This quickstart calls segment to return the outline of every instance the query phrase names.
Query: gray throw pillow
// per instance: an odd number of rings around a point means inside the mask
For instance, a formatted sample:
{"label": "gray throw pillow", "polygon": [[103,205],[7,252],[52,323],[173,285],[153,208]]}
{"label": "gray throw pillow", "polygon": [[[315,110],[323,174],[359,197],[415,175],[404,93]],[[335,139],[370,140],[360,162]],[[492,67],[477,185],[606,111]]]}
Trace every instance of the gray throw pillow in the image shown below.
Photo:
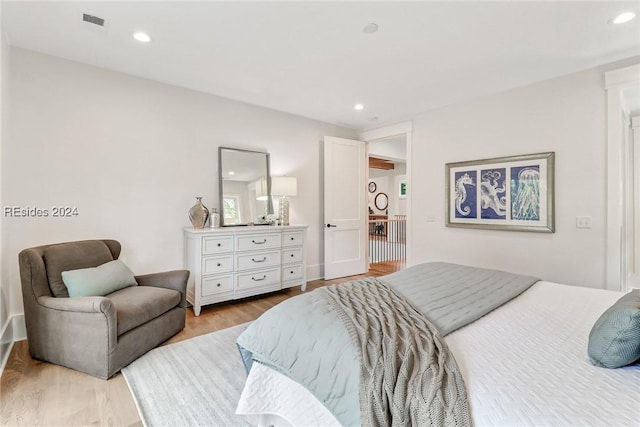
{"label": "gray throw pillow", "polygon": [[616,303],[603,313],[594,325],[590,333],[588,347],[589,359],[594,365],[609,368],[618,368],[640,360],[640,289],[636,289],[620,298]]}
{"label": "gray throw pillow", "polygon": [[62,278],[70,297],[91,296],[104,296],[121,289],[131,286],[137,285],[133,272],[120,260],[115,260],[93,268],[88,268],[65,271],[62,272]]}

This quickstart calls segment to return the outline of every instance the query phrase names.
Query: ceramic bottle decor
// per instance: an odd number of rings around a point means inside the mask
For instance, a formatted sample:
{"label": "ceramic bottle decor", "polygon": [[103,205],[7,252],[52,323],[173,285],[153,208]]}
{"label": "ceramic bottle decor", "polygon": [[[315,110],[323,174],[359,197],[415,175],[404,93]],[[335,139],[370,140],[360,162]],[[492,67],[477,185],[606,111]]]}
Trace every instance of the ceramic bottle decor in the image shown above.
{"label": "ceramic bottle decor", "polygon": [[197,201],[195,205],[189,210],[189,218],[195,230],[196,229],[203,229],[209,217],[209,210],[203,205],[202,201],[202,197],[196,197]]}

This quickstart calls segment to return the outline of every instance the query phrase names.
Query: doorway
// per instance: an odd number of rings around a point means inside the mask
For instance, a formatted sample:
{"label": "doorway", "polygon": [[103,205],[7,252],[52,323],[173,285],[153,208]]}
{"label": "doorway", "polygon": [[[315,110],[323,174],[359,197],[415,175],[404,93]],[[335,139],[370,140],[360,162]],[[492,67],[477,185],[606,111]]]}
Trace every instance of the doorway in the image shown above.
{"label": "doorway", "polygon": [[640,236],[637,232],[638,224],[638,178],[640,167],[636,153],[638,149],[637,124],[637,119],[631,120],[640,114],[640,64],[604,73],[608,107],[607,124],[608,139],[607,146],[607,244],[606,289],[626,292],[633,287],[639,286],[638,277],[640,267],[637,254]]}
{"label": "doorway", "polygon": [[406,169],[406,136],[404,134],[368,142],[368,231],[368,252],[369,268],[375,270],[396,271],[405,267],[406,261],[406,226],[407,216],[406,201],[408,193]]}
{"label": "doorway", "polygon": [[410,162],[412,123],[406,122],[399,124],[364,132],[359,135],[361,140],[367,142],[368,182],[368,225],[367,232],[370,272],[388,273],[405,268],[410,262],[411,217],[410,213],[411,199],[411,171]]}

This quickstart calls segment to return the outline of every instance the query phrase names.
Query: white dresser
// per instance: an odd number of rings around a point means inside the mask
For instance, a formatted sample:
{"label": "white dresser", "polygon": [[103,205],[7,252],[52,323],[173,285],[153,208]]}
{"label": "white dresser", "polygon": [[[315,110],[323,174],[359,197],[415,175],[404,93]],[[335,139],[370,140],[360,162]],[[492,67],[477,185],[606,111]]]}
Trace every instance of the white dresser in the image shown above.
{"label": "white dresser", "polygon": [[306,286],[306,266],[304,246],[307,225],[295,225],[293,226],[258,226],[194,229],[189,227],[184,229],[185,251],[185,268],[191,272],[187,288],[187,301],[193,305],[194,315],[199,316],[202,306],[209,304],[256,295],[298,285],[304,290]]}

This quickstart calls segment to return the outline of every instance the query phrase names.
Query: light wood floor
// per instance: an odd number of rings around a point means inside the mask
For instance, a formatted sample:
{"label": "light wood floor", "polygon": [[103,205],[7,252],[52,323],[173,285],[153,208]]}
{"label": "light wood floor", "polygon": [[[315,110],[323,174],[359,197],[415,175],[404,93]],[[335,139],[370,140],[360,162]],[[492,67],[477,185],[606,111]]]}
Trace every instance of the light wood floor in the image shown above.
{"label": "light wood floor", "polygon": [[[15,343],[0,381],[0,426],[62,426],[66,427],[91,425],[100,426],[142,426],[135,404],[124,379],[120,373],[106,381],[63,367],[35,360],[30,357],[26,340]],[[300,294],[301,290],[297,287],[263,296],[212,305],[203,308],[200,316],[194,317],[192,309],[187,309],[186,328],[166,343],[172,343],[254,320],[268,309],[290,297]],[[403,262],[375,263],[366,275],[349,277],[331,281],[317,280],[308,283],[307,291],[323,286],[367,276],[380,276],[404,268]]]}

